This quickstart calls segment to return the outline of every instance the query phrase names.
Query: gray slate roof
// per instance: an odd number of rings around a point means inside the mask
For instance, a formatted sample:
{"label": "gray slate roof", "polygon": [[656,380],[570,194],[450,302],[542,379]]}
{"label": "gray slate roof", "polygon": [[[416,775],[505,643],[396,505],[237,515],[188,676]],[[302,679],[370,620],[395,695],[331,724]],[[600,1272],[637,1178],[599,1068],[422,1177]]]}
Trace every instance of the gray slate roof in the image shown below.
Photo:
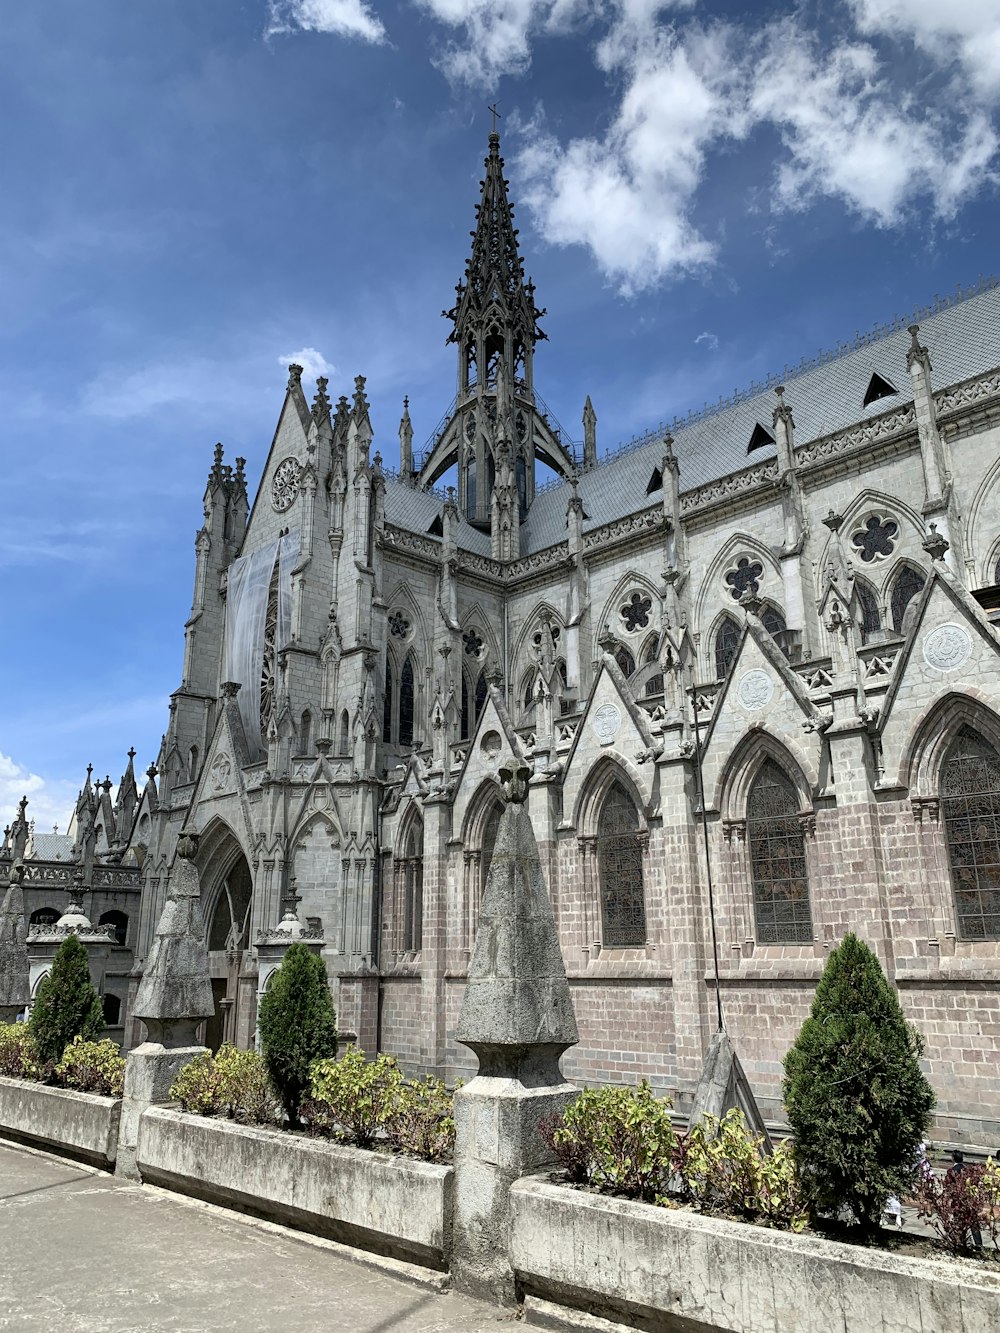
{"label": "gray slate roof", "polygon": [[[785,372],[785,401],[793,410],[796,445],[822,437],[913,401],[906,361],[910,337],[904,326],[802,369]],[[776,456],[773,444],[746,452],[755,425],[759,424],[773,435],[772,412],[778,401],[772,387],[737,402],[727,404],[674,428],[674,452],[679,464],[682,493]],[[1000,284],[920,319],[919,341],[928,348],[932,364],[932,386],[935,392],[1000,366]],[[655,504],[660,491],[646,495],[653,471],[663,462],[662,432],[643,445],[600,461],[596,468],[580,477],[579,488],[585,511],[584,532]],[[521,552],[526,554],[565,540],[569,486],[566,482],[538,495],[521,530]],[[386,494],[386,519],[411,530],[424,532],[443,503],[436,497],[390,482]],[[462,521],[458,545],[470,551],[489,555],[490,537]],[[899,392],[863,407],[863,401],[873,373],[877,373]],[[407,503],[389,499],[392,486],[406,495]]]}
{"label": "gray slate roof", "polygon": [[32,838],[33,857],[37,860],[58,860],[69,861],[74,843],[73,837],[55,833],[40,833],[36,832]]}
{"label": "gray slate roof", "polygon": [[[415,533],[426,534],[435,518],[442,515],[444,502],[439,495],[406,484],[392,476],[386,478],[385,503],[385,522]],[[478,530],[460,517],[458,529],[458,544],[460,548],[488,557],[491,553],[491,541],[489,533]]]}

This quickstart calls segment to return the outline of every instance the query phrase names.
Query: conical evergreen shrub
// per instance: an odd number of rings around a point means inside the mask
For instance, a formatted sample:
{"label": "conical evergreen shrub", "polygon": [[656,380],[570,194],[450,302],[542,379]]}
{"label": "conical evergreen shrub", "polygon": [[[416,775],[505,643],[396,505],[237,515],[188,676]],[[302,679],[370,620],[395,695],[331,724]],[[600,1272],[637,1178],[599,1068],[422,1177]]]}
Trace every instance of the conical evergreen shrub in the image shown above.
{"label": "conical evergreen shrub", "polygon": [[90,978],[87,949],[75,934],[70,934],[61,944],[54,957],[51,970],[41,983],[32,1010],[30,1025],[39,1061],[43,1064],[54,1064],[62,1058],[65,1049],[77,1035],[88,1041],[98,1039],[104,1027],[104,1018],[101,1002]]}
{"label": "conical evergreen shrub", "polygon": [[935,1097],[918,1064],[924,1046],[918,1033],[904,1018],[894,989],[890,986],[872,950],[852,933],[830,955],[808,1017],[785,1061],[784,1099],[803,1182],[813,1211],[833,1216],[845,1204],[861,1227],[873,1230],[878,1224],[888,1195],[904,1193],[916,1176],[918,1147],[926,1132]]}
{"label": "conical evergreen shrub", "polygon": [[337,1040],[335,1015],[324,964],[304,943],[296,942],[289,947],[260,1004],[259,1027],[267,1071],[280,1096],[291,1127],[298,1126],[300,1105],[309,1085],[310,1067],[315,1060],[336,1055]]}

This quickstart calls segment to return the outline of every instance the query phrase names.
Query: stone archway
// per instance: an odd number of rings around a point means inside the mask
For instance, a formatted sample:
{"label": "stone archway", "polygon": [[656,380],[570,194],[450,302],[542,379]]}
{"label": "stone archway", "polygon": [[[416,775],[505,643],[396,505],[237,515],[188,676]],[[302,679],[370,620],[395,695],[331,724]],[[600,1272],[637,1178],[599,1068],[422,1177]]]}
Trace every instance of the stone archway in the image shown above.
{"label": "stone archway", "polygon": [[248,949],[252,902],[252,877],[249,865],[242,851],[238,851],[227,863],[208,899],[212,906],[206,922],[206,935],[215,1012],[206,1025],[204,1043],[213,1051],[226,1041],[238,1044],[239,1033],[245,1025],[240,1022],[240,978]]}

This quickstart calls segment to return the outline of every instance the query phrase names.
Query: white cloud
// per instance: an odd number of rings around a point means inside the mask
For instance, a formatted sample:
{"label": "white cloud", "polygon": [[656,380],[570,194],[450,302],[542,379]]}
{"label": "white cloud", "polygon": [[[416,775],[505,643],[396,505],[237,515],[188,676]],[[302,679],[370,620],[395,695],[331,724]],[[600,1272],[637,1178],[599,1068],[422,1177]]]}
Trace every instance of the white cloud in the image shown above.
{"label": "white cloud", "polygon": [[937,64],[957,63],[972,82],[971,92],[986,101],[1000,97],[1000,7],[995,0],[953,0],[952,4],[938,0],[848,0],[859,31],[867,35],[908,38]]}
{"label": "white cloud", "polygon": [[277,358],[278,363],[283,369],[294,363],[302,366],[304,379],[308,382],[314,381],[321,376],[331,380],[336,373],[336,367],[331,363],[318,351],[312,347],[305,347],[297,351]]}
{"label": "white cloud", "polygon": [[16,816],[18,804],[23,795],[28,797],[27,817],[35,820],[37,831],[49,833],[56,824],[61,832],[65,832],[73,811],[77,794],[76,784],[66,779],[46,780],[0,752],[0,826],[9,824]]}
{"label": "white cloud", "polygon": [[613,26],[597,52],[601,67],[624,76],[625,86],[617,114],[605,137],[573,140],[565,149],[537,123],[528,127],[517,161],[523,182],[521,193],[544,237],[555,244],[586,244],[604,272],[628,293],[650,286],[666,277],[712,263],[716,250],[690,219],[691,203],[704,171],[707,147],[745,130],[741,96],[736,80],[741,65],[729,29],[689,30],[682,41],[671,28],[651,28],[647,16],[629,11]]}
{"label": "white cloud", "polygon": [[376,44],[387,40],[383,23],[364,0],[271,0],[268,35],[297,31],[311,31],[358,39]]}
{"label": "white cloud", "polygon": [[983,173],[997,147],[997,139],[984,115],[976,113],[963,126],[953,128],[891,84],[889,74],[872,46],[862,43],[841,43],[823,56],[815,39],[790,20],[770,28],[761,44],[766,53],[756,68],[756,81],[750,104],[754,117],[778,126],[789,157],[777,166],[776,202],[784,208],[803,209],[818,195],[838,196],[853,210],[885,227],[898,222],[902,211],[918,196],[928,195],[938,216],[952,217],[960,203],[982,184]]}
{"label": "white cloud", "polygon": [[704,331],[694,339],[695,345],[703,345],[710,351],[716,351],[719,347],[719,337],[710,331]]}

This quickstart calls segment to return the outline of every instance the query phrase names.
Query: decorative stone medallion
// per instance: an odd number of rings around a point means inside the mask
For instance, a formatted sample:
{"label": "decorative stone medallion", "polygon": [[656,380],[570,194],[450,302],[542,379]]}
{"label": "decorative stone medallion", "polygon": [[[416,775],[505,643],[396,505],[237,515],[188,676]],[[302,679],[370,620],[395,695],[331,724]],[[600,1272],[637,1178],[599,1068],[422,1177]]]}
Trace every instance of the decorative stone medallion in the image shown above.
{"label": "decorative stone medallion", "polygon": [[613,703],[605,703],[598,708],[594,714],[592,724],[595,733],[602,744],[609,744],[614,740],[620,730],[621,722],[621,715],[619,710]]}
{"label": "decorative stone medallion", "polygon": [[219,793],[227,789],[230,783],[232,768],[230,759],[225,754],[218,754],[211,765],[211,783],[213,791]]}
{"label": "decorative stone medallion", "polygon": [[768,673],[761,669],[751,669],[743,674],[738,682],[737,695],[739,701],[749,712],[763,709],[773,697],[774,687],[772,679]]}
{"label": "decorative stone medallion", "polygon": [[272,479],[271,491],[272,505],[279,512],[284,512],[292,505],[298,493],[298,484],[301,471],[301,466],[296,458],[290,457],[282,461],[276,469]]}
{"label": "decorative stone medallion", "polygon": [[968,633],[961,625],[953,623],[945,623],[928,632],[923,639],[923,655],[926,663],[934,669],[943,672],[954,671],[965,665],[971,656],[972,646],[971,639]]}

